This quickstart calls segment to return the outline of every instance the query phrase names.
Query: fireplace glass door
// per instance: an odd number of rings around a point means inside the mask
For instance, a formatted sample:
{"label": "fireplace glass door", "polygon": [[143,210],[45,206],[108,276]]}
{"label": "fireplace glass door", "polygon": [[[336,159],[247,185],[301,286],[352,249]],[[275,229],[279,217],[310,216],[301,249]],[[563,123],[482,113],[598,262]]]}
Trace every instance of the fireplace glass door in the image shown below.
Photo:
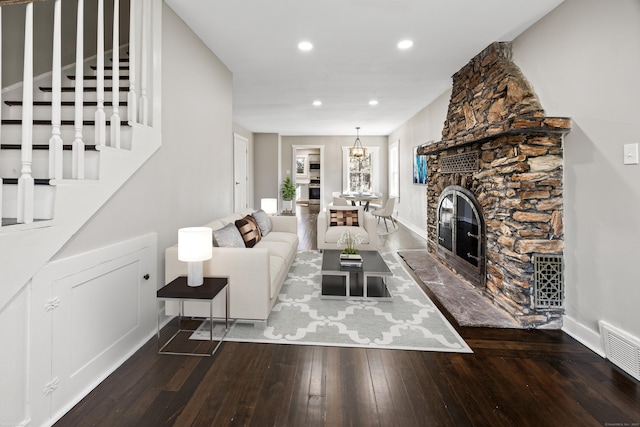
{"label": "fireplace glass door", "polygon": [[441,195],[437,213],[438,217],[437,229],[438,233],[438,253],[441,258],[464,275],[477,278],[483,269],[482,260],[482,248],[483,240],[481,224],[477,206],[473,201],[473,196],[466,189],[456,186],[446,188]]}

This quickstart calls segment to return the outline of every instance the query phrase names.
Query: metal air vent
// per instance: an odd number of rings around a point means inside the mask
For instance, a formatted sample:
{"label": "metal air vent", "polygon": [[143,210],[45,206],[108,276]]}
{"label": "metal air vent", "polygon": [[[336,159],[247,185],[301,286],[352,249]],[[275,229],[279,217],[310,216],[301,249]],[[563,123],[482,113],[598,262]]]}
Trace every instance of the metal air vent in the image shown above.
{"label": "metal air vent", "polygon": [[471,152],[447,156],[442,158],[441,163],[441,173],[454,173],[477,172],[479,168],[478,161],[478,151]]}

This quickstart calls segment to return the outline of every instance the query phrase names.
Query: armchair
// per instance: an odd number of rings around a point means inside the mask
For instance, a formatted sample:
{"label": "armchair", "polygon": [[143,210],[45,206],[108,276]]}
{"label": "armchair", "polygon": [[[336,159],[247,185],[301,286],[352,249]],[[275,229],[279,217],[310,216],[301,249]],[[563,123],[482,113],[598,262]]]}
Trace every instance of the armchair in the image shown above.
{"label": "armchair", "polygon": [[337,242],[344,231],[349,230],[352,234],[361,236],[362,242],[357,248],[361,250],[377,250],[378,245],[377,228],[376,219],[368,212],[364,212],[363,206],[329,206],[326,211],[323,211],[318,214],[317,223],[317,246],[319,250],[328,249],[337,249]]}

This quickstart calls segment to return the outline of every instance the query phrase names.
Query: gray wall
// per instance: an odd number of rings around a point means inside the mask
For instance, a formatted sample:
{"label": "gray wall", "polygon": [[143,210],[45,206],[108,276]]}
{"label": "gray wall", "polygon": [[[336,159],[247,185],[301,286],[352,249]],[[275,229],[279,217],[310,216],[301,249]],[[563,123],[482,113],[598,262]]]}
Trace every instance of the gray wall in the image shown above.
{"label": "gray wall", "polygon": [[[254,160],[253,166],[255,179],[254,184],[254,207],[259,209],[261,198],[280,198],[280,191],[279,193],[280,181],[278,172],[279,164],[278,154],[279,156],[280,135],[273,133],[256,133],[254,136],[254,142],[253,146],[254,150],[253,156]],[[282,209],[281,201],[279,201],[279,209]]]}
{"label": "gray wall", "polygon": [[623,144],[640,143],[639,121],[640,107],[637,99],[640,92],[640,3],[636,0],[618,0],[614,2],[603,2],[596,0],[568,0],[514,41],[514,59],[533,86],[549,116],[569,116],[573,118],[573,130],[565,139],[565,204],[566,310],[568,322],[584,334],[597,331],[597,321],[602,319],[640,338],[640,281],[637,269],[640,258],[640,225],[637,220],[640,209],[640,165],[623,165]]}
{"label": "gray wall", "polygon": [[427,235],[426,231],[427,219],[426,185],[413,184],[413,148],[431,141],[440,141],[442,137],[441,133],[446,116],[450,95],[449,90],[439,97],[396,130],[390,134],[388,140],[389,144],[399,141],[400,163],[400,197],[397,203],[398,218],[401,222],[426,239]]}
{"label": "gray wall", "polygon": [[158,277],[162,277],[158,284],[164,284],[164,249],[177,242],[177,231],[180,227],[201,225],[231,212],[233,208],[233,178],[232,75],[225,65],[206,47],[168,6],[163,6],[162,53],[162,117],[163,145],[154,155],[98,212],[59,253],[59,258],[152,232],[158,233]]}

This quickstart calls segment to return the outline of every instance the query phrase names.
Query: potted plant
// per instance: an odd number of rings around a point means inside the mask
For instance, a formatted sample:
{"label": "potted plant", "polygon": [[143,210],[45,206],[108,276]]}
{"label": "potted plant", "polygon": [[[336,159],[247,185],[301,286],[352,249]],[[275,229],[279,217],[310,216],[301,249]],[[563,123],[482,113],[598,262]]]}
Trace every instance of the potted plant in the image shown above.
{"label": "potted plant", "polygon": [[292,212],[292,202],[295,197],[296,193],[296,188],[292,183],[290,177],[286,177],[282,184],[281,189],[281,193],[283,201],[288,202],[285,206],[289,207],[282,210],[285,212]]}

